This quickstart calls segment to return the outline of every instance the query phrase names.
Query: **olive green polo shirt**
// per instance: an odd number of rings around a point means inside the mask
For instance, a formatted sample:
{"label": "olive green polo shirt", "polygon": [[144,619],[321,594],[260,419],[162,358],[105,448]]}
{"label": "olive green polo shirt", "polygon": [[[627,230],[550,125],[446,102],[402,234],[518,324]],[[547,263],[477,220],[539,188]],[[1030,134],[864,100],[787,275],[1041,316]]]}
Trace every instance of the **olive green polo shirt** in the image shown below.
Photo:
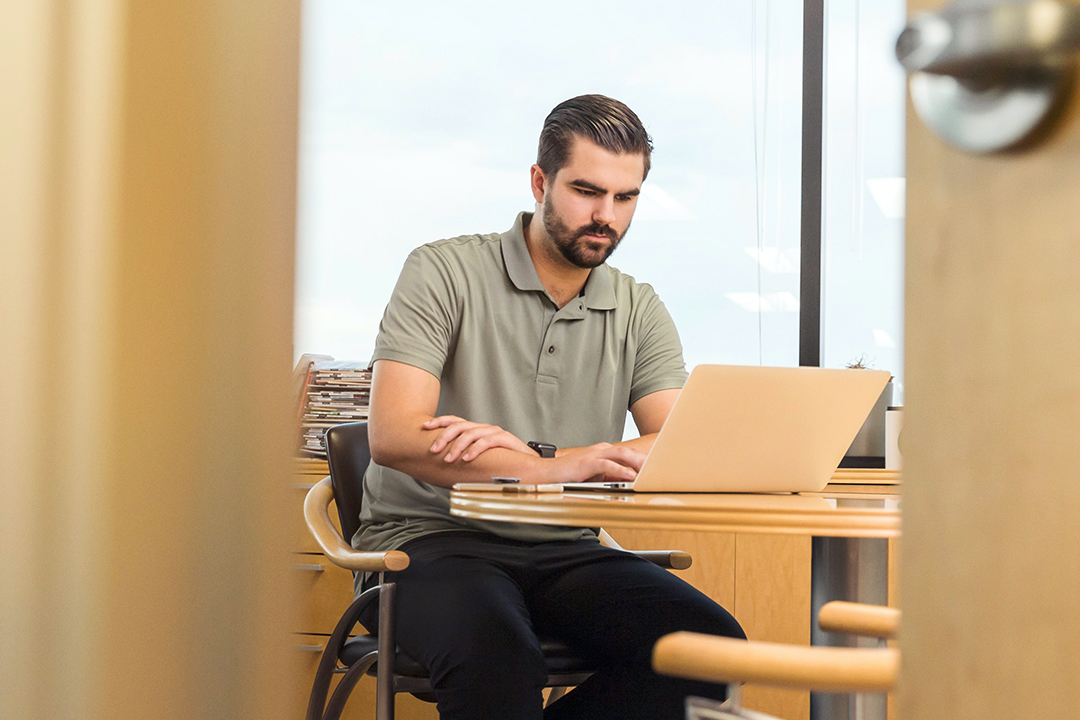
{"label": "olive green polo shirt", "polygon": [[[604,263],[592,270],[581,294],[560,309],[543,288],[528,251],[522,230],[532,214],[521,212],[510,230],[502,234],[472,235],[442,240],[417,248],[408,257],[380,325],[373,360],[393,360],[421,368],[441,381],[437,415],[453,414],[473,421],[498,425],[525,441],[536,440],[566,447],[621,441],[628,407],[649,393],[683,386],[687,376],[676,328],[654,289]],[[500,536],[527,541],[569,540],[596,536],[590,529],[479,521],[452,517],[449,512],[449,491],[372,462],[364,479],[363,527],[352,542],[360,550],[389,550],[426,533],[453,530],[484,530]]]}

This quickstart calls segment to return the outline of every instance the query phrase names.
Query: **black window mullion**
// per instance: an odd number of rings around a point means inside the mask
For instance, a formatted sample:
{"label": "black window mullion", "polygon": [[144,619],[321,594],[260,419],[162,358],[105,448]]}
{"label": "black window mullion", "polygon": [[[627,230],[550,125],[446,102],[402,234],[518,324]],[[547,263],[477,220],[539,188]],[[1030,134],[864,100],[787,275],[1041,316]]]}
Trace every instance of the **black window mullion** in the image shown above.
{"label": "black window mullion", "polygon": [[821,318],[822,198],[824,59],[824,0],[804,0],[802,115],[801,212],[799,355],[799,366],[821,366]]}

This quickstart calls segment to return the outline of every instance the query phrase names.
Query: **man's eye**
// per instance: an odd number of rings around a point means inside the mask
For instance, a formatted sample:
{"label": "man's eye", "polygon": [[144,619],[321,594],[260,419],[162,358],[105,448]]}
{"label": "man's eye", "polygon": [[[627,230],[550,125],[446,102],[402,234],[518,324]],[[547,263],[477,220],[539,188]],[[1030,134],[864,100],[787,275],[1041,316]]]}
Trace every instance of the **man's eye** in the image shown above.
{"label": "man's eye", "polygon": [[615,197],[616,201],[621,202],[627,202],[631,200],[633,196],[627,195],[616,195]]}
{"label": "man's eye", "polygon": [[590,197],[596,195],[595,191],[582,188],[577,188],[578,193],[583,196]]}

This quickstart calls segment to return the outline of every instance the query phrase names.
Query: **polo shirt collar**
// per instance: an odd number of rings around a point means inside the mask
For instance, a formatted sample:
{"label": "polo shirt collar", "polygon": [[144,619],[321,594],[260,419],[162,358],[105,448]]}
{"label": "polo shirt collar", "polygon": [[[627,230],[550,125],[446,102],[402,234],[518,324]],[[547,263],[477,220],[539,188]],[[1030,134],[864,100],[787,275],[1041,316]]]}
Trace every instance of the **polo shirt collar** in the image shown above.
{"label": "polo shirt collar", "polygon": [[[520,212],[511,229],[502,234],[502,253],[509,278],[519,290],[546,292],[534,266],[525,241],[523,228],[533,217],[532,213]],[[616,308],[616,297],[610,271],[606,263],[591,271],[583,289],[583,295],[586,306],[591,309],[607,310]]]}
{"label": "polo shirt collar", "polygon": [[525,241],[523,228],[532,217],[532,213],[522,212],[517,215],[513,227],[502,235],[502,252],[507,272],[511,280],[518,289],[524,291],[545,291],[534,266]]}

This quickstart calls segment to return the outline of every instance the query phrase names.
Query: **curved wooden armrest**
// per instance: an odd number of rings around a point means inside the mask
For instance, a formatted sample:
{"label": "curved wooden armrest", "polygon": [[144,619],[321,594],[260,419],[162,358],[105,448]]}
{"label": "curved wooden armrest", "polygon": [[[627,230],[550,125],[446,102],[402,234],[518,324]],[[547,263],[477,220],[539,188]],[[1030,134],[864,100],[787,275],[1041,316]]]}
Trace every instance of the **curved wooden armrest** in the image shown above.
{"label": "curved wooden armrest", "polygon": [[692,564],[692,557],[687,553],[682,551],[662,550],[650,550],[646,551],[629,551],[661,567],[668,569],[682,570],[689,568]]}
{"label": "curved wooden armrest", "polygon": [[663,568],[681,570],[689,568],[692,564],[692,556],[685,552],[674,550],[648,550],[644,551],[628,550],[617,543],[602,527],[598,536],[602,546],[622,550],[633,553]]}
{"label": "curved wooden armrest", "polygon": [[409,564],[409,558],[406,553],[399,551],[371,552],[358,552],[345,541],[332,523],[328,511],[329,504],[333,499],[333,490],[330,479],[326,477],[311,488],[305,497],[304,514],[307,527],[328,559],[338,566],[354,571],[376,572],[404,570]]}
{"label": "curved wooden armrest", "polygon": [[839,601],[834,601],[824,604],[819,612],[818,621],[821,630],[829,632],[836,632],[887,639],[893,639],[897,636],[901,612],[894,608]]}
{"label": "curved wooden armrest", "polygon": [[663,675],[710,682],[750,682],[781,687],[832,692],[889,691],[894,687],[899,669],[900,656],[897,650],[885,648],[842,648],[801,646],[735,639],[687,632],[679,632],[663,636],[655,645],[653,653],[653,669]]}

